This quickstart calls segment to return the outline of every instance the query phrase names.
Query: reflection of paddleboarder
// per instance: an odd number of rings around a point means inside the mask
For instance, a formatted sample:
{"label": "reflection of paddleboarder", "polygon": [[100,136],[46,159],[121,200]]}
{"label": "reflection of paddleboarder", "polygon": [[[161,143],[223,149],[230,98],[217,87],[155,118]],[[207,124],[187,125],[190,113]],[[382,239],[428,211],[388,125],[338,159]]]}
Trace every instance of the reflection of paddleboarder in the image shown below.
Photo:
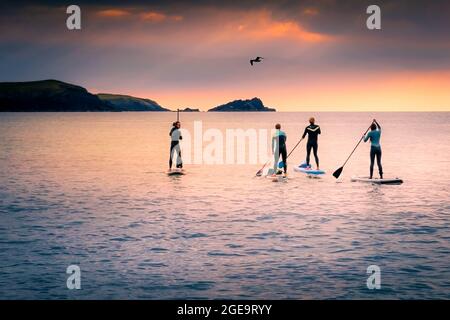
{"label": "reflection of paddleboarder", "polygon": [[306,127],[303,135],[301,139],[304,139],[308,133],[307,148],[307,153],[306,162],[309,167],[310,165],[310,156],[311,150],[312,148],[314,154],[315,160],[317,166],[317,170],[321,170],[319,168],[319,160],[317,152],[318,152],[318,135],[321,134],[321,130],[319,126],[315,124],[315,119],[316,118],[312,117],[309,119],[310,125]]}
{"label": "reflection of paddleboarder", "polygon": [[180,140],[182,140],[181,131],[180,132],[181,124],[179,121],[173,122],[173,126],[169,134],[171,138],[170,156],[169,163],[169,171],[172,169],[173,157],[175,151],[177,154],[177,163],[176,167],[178,168],[182,168],[183,167],[181,155]]}
{"label": "reflection of paddleboarder", "polygon": [[276,131],[272,138],[272,152],[274,155],[274,171],[276,174],[278,165],[280,154],[282,158],[283,167],[285,176],[287,173],[287,159],[286,142],[287,138],[286,134],[282,131],[281,130],[281,125],[277,123],[275,127]]}
{"label": "reflection of paddleboarder", "polygon": [[381,127],[378,122],[374,119],[370,129],[372,130],[363,137],[365,143],[370,139],[371,143],[370,158],[370,180],[373,176],[374,162],[376,156],[378,169],[379,169],[380,178],[383,179],[383,171],[381,163],[381,158],[382,154],[380,142],[381,134]]}

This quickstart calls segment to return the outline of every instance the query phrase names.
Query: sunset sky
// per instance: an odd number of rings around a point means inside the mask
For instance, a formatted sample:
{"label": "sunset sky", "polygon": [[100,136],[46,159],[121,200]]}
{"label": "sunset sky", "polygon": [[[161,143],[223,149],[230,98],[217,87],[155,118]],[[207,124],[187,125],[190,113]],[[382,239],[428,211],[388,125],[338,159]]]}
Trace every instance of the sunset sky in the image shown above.
{"label": "sunset sky", "polygon": [[[125,94],[152,99],[169,108],[193,107],[204,110],[237,99],[260,97],[266,106],[276,108],[280,111],[450,111],[450,0],[421,1],[403,0],[381,1],[342,0],[268,1],[243,0],[237,1],[96,1],[94,5],[88,1],[73,1],[82,9],[82,31],[69,31],[65,26],[67,3],[59,1],[18,1],[1,1],[0,8],[0,81],[21,81],[56,79],[80,85],[95,93],[103,92]],[[382,10],[382,31],[371,31],[366,28],[366,7],[371,4],[378,4]],[[264,62],[251,67],[248,60],[257,56],[265,57]]]}

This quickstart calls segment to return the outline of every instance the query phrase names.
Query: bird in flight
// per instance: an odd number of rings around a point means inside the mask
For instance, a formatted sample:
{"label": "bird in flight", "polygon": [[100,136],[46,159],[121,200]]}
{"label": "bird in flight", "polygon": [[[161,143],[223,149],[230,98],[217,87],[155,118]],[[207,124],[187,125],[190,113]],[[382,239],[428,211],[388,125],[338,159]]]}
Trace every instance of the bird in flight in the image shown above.
{"label": "bird in flight", "polygon": [[253,63],[258,62],[262,62],[262,58],[263,60],[264,58],[257,56],[259,57],[255,57],[257,58],[255,59],[250,60],[250,63],[253,67]]}

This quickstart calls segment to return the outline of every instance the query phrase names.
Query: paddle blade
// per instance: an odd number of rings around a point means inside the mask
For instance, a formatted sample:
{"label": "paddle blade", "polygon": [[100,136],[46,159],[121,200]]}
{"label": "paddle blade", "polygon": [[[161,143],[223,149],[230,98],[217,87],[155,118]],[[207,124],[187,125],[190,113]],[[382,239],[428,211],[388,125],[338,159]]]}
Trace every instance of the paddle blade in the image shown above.
{"label": "paddle blade", "polygon": [[256,176],[261,176],[262,174],[262,170],[259,170],[256,174]]}
{"label": "paddle blade", "polygon": [[341,174],[343,170],[343,167],[340,167],[340,168],[336,170],[333,174],[333,175],[337,180]]}

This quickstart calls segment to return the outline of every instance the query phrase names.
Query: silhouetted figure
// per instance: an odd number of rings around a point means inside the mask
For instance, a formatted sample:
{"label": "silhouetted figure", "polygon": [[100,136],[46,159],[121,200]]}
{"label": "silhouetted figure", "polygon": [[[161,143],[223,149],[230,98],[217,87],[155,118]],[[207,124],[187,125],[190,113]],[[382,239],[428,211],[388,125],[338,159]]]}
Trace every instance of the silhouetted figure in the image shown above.
{"label": "silhouetted figure", "polygon": [[315,124],[315,118],[311,117],[309,120],[310,125],[305,128],[302,138],[303,140],[308,134],[307,149],[307,155],[306,160],[307,166],[310,166],[310,158],[311,150],[313,150],[314,155],[317,167],[317,170],[321,170],[319,168],[318,147],[318,135],[322,134],[321,133],[321,130],[319,126]]}
{"label": "silhouetted figure", "polygon": [[[281,131],[281,125],[277,123],[275,127],[276,131],[272,138],[272,152],[274,155],[274,166],[273,170],[275,176],[279,166],[284,167],[284,174],[286,177],[287,171],[287,154],[286,143],[287,137],[285,132]],[[282,162],[279,164],[280,154],[282,158]]]}
{"label": "silhouetted figure", "polygon": [[363,137],[365,143],[370,139],[371,143],[370,158],[370,179],[374,178],[373,177],[374,163],[375,158],[376,158],[379,171],[380,179],[383,179],[383,171],[381,161],[382,154],[380,142],[381,134],[381,127],[375,118],[371,126],[371,131],[364,136]]}
{"label": "silhouetted figure", "polygon": [[181,131],[180,132],[181,125],[180,121],[177,121],[173,123],[173,126],[169,134],[171,138],[170,154],[169,165],[169,171],[171,171],[173,162],[173,157],[174,153],[177,153],[177,163],[176,167],[182,170],[183,166],[181,155],[180,140],[182,140]]}
{"label": "silhouetted figure", "polygon": [[257,58],[255,59],[250,60],[250,63],[253,67],[253,63],[258,62],[262,62],[262,58],[263,60],[264,58],[257,56],[259,57],[255,57]]}

